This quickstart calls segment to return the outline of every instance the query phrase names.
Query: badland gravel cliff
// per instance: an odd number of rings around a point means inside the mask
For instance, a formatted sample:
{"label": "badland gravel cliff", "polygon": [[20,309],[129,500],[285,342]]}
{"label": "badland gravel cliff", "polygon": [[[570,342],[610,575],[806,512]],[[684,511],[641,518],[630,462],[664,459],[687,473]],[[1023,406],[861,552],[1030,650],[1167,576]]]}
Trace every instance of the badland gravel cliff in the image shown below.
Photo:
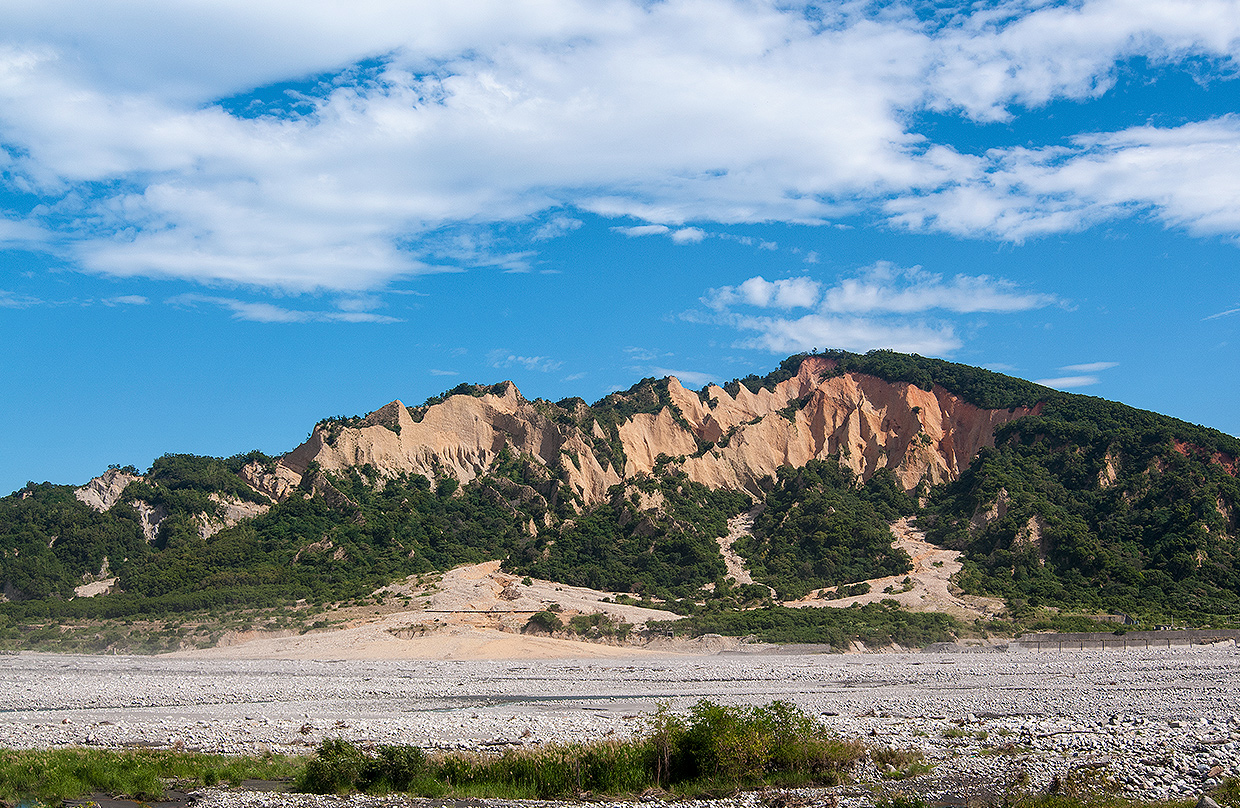
{"label": "badland gravel cliff", "polygon": [[594,417],[589,407],[526,400],[512,383],[500,384],[479,395],[461,394],[413,411],[398,400],[374,411],[354,427],[322,422],[307,441],[283,457],[276,474],[250,469],[249,483],[280,500],[314,464],[325,472],[370,465],[381,477],[413,472],[430,478],[451,477],[465,483],[484,473],[506,450],[552,469],[585,506],[604,501],[611,485],[652,470],[661,454],[676,460],[691,479],[709,486],[760,492],[763,481],[783,465],[804,466],[809,460],[834,456],[865,479],[880,469],[889,469],[907,490],[956,478],[980,449],[993,444],[994,429],[1006,422],[1034,411],[1030,408],[986,409],[974,405],[936,385],[930,390],[852,372],[838,373],[834,360],[813,355],[802,362],[795,376],[755,392],[742,385],[732,394],[713,384],[699,393],[685,389],[676,378],[667,379],[656,406],[608,419]]}

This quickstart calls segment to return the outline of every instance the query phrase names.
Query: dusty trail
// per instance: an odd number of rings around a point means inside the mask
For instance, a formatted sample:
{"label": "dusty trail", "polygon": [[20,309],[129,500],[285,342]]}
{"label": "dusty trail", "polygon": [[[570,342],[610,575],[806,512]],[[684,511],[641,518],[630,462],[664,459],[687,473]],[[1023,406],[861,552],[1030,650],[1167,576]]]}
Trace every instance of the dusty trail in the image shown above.
{"label": "dusty trail", "polygon": [[[751,534],[756,517],[760,514],[764,506],[760,504],[749,511],[734,517],[728,520],[728,531],[727,535],[718,539],[718,543],[726,565],[728,575],[738,584],[751,584],[755,583],[742,558],[737,554],[733,548],[734,543],[743,537]],[[775,590],[769,588],[772,596],[776,595]]]}
{"label": "dusty trail", "polygon": [[[951,577],[961,570],[960,552],[937,547],[926,540],[925,533],[914,525],[912,519],[907,517],[894,522],[891,527],[897,547],[905,550],[912,559],[913,570],[908,573],[869,580],[870,590],[867,594],[833,600],[821,599],[816,592],[802,600],[786,602],[787,606],[838,608],[893,599],[909,610],[943,612],[967,621],[993,616],[1002,612],[1005,607],[1001,599],[964,595],[951,583]],[[903,583],[907,576],[909,585]],[[833,587],[819,592],[831,591]],[[894,592],[885,592],[890,587]]]}

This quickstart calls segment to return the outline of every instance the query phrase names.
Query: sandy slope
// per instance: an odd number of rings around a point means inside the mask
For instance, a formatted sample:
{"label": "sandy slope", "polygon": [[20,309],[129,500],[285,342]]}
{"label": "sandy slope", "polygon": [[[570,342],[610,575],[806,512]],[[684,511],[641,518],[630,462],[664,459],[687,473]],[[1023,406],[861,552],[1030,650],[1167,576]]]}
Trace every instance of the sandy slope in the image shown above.
{"label": "sandy slope", "polygon": [[[604,602],[609,593],[534,579],[526,586],[519,577],[499,572],[500,561],[458,567],[437,578],[411,578],[377,590],[386,597],[410,596],[421,606],[384,615],[360,616],[344,626],[291,636],[253,633],[229,638],[227,643],[211,648],[177,652],[169,656],[188,658],[340,660],[353,659],[582,659],[676,653],[676,648],[662,646],[658,652],[635,647],[571,640],[521,633],[532,614],[556,605],[564,622],[574,615],[602,612],[621,622],[642,624],[649,620],[668,620],[676,616],[668,612]],[[698,647],[693,644],[684,644],[686,652]]]}
{"label": "sandy slope", "polygon": [[[813,593],[804,600],[786,602],[787,606],[841,608],[853,605],[877,602],[884,599],[893,599],[911,611],[930,611],[943,612],[964,620],[991,617],[1003,611],[1005,605],[1001,599],[964,595],[955,590],[949,579],[962,569],[959,552],[940,548],[926,541],[924,532],[914,527],[910,518],[905,518],[894,523],[892,527],[897,546],[905,550],[912,559],[914,569],[910,573],[868,580],[871,591],[864,595],[834,600],[820,599]],[[899,592],[906,577],[911,580],[912,588],[906,592]],[[894,593],[883,592],[888,586],[898,591]]]}

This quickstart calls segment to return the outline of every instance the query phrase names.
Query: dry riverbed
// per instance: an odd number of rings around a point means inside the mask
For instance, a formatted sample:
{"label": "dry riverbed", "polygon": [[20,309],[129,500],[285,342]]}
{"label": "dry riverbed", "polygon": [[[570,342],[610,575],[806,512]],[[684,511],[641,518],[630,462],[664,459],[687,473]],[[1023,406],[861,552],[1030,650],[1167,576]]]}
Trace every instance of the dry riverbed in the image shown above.
{"label": "dry riverbed", "polygon": [[[105,747],[154,746],[234,753],[272,751],[309,753],[323,738],[340,737],[362,744],[413,744],[432,749],[500,749],[528,744],[619,737],[643,731],[645,717],[663,702],[683,711],[699,699],[758,704],[784,698],[813,713],[841,735],[864,738],[870,745],[922,749],[935,772],[921,779],[885,783],[885,787],[952,802],[999,796],[1008,787],[1044,788],[1054,776],[1112,777],[1128,795],[1146,798],[1196,796],[1225,777],[1240,775],[1240,655],[1231,647],[1116,652],[823,655],[741,654],[671,658],[499,661],[357,660],[327,661],[70,656],[31,654],[0,656],[0,747],[21,748],[78,745]],[[204,796],[206,806],[291,805],[290,797],[211,794]],[[856,785],[834,791],[844,804],[870,805],[871,793]],[[871,765],[862,780],[881,780]]]}

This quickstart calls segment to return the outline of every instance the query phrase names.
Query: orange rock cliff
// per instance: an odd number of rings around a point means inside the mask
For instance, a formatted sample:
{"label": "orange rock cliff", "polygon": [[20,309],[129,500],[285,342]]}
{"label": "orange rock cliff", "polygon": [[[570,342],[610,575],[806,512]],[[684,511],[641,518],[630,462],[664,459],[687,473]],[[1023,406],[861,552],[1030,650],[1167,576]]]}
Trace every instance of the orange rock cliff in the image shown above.
{"label": "orange rock cliff", "polygon": [[811,460],[834,456],[865,479],[881,468],[890,469],[905,488],[912,490],[924,479],[932,484],[956,478],[982,447],[992,445],[995,428],[1034,410],[1027,408],[988,410],[973,405],[937,386],[930,391],[857,373],[834,374],[834,361],[813,355],[802,363],[797,375],[755,394],[742,385],[734,397],[713,384],[700,396],[672,378],[667,382],[671,404],[651,413],[635,413],[616,426],[625,459],[622,470],[596,455],[590,437],[606,437],[596,423],[588,436],[575,426],[551,419],[537,403],[525,400],[510,382],[480,397],[459,394],[426,408],[419,422],[399,400],[370,413],[358,427],[318,426],[307,441],[283,457],[277,469],[247,468],[249,483],[280,500],[294,489],[312,462],[326,472],[368,464],[382,477],[414,472],[432,478],[450,475],[464,484],[485,473],[505,449],[561,470],[561,480],[588,506],[605,500],[608,489],[623,479],[651,471],[659,455],[670,456],[696,482],[759,494],[761,481],[783,465],[802,466]]}

